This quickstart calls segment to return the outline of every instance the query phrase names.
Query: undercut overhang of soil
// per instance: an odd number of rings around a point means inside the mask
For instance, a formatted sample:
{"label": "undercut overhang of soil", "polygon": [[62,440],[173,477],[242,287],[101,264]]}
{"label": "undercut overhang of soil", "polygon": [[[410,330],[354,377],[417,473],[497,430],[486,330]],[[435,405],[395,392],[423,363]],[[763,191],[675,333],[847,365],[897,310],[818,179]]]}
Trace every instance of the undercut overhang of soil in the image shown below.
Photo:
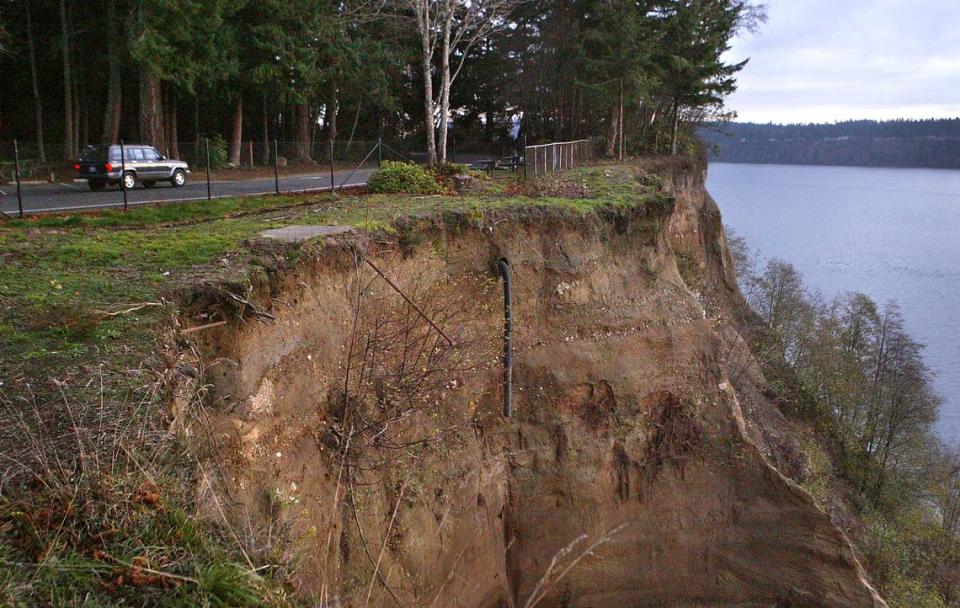
{"label": "undercut overhang of soil", "polygon": [[[247,295],[226,298],[224,286],[199,288],[184,308],[183,325],[199,325],[227,313],[229,324],[193,334],[209,390],[200,414],[182,413],[208,474],[197,486],[209,517],[227,521],[252,547],[290,568],[301,593],[329,606],[523,607],[532,605],[600,608],[630,606],[885,606],[868,584],[846,538],[805,492],[769,464],[748,436],[735,391],[723,372],[737,292],[718,212],[704,189],[701,168],[666,168],[660,172],[674,201],[671,205],[619,207],[588,215],[531,207],[498,210],[479,216],[450,214],[404,220],[393,235],[348,231],[295,243],[263,240],[250,244],[278,260]],[[509,259],[513,286],[513,418],[501,413],[502,293],[495,261]]]}

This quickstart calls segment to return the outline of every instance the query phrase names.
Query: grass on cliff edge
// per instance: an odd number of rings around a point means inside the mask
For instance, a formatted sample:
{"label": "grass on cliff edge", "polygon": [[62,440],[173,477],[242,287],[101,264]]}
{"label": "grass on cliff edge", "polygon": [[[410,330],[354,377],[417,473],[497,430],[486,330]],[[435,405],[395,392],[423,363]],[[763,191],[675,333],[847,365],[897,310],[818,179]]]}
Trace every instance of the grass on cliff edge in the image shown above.
{"label": "grass on cliff edge", "polygon": [[579,169],[519,188],[498,181],[469,196],[346,195],[280,196],[189,203],[85,215],[51,216],[0,223],[0,461],[0,561],[0,605],[220,605],[245,606],[286,604],[290,601],[270,573],[253,567],[277,562],[270,555],[256,554],[237,537],[192,519],[190,453],[167,428],[162,377],[171,363],[163,359],[165,322],[174,314],[177,289],[200,281],[249,272],[258,261],[243,242],[264,229],[294,224],[335,224],[389,230],[398,217],[455,209],[478,215],[489,209],[535,204],[589,214],[606,205],[624,206],[666,201],[658,179],[639,167],[606,165]]}
{"label": "grass on cliff edge", "polygon": [[395,218],[434,211],[459,210],[478,214],[488,209],[527,205],[557,207],[588,214],[605,205],[632,205],[663,197],[655,175],[634,180],[636,168],[607,165],[580,169],[540,182],[529,192],[494,191],[464,196],[433,195],[429,196],[376,195],[362,196],[282,196],[189,203],[85,215],[49,216],[0,224],[0,378],[7,385],[20,378],[39,379],[37,367],[57,377],[61,364],[123,342],[127,345],[141,337],[139,331],[165,314],[161,299],[181,285],[223,272],[231,259],[243,266],[244,241],[265,229],[294,224],[334,224],[389,231]]}

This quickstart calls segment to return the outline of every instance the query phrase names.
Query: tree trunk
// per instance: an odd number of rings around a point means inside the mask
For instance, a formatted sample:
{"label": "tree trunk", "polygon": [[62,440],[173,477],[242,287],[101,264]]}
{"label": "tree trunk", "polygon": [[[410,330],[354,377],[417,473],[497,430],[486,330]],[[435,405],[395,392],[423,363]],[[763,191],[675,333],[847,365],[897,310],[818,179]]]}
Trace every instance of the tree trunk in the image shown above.
{"label": "tree trunk", "polygon": [[83,96],[83,101],[81,107],[80,117],[82,126],[80,130],[81,136],[79,140],[84,147],[90,143],[89,132],[90,132],[89,105],[88,94],[85,92]]}
{"label": "tree trunk", "polygon": [[230,163],[236,167],[240,167],[241,157],[242,135],[243,110],[242,95],[238,92],[235,100],[230,149]]}
{"label": "tree trunk", "polygon": [[163,117],[162,90],[160,79],[148,68],[143,70],[140,81],[139,122],[139,135],[142,143],[151,145],[161,150],[165,149]]}
{"label": "tree trunk", "polygon": [[195,93],[194,96],[194,110],[193,114],[194,132],[194,144],[193,155],[196,163],[200,157],[201,145],[202,136],[201,138],[200,119],[200,104],[199,95]]}
{"label": "tree trunk", "polygon": [[73,118],[74,106],[72,96],[72,77],[70,57],[68,19],[68,13],[66,0],[60,0],[59,4],[61,21],[61,47],[63,62],[64,106],[64,159],[73,161],[76,157],[75,151]]}
{"label": "tree trunk", "polygon": [[[442,86],[441,105],[440,140],[439,147],[439,161],[442,165],[447,162],[447,157],[448,137],[450,117],[450,91],[452,83],[449,71],[449,60],[444,60],[444,74]],[[488,121],[490,120],[488,115]]]}
{"label": "tree trunk", "polygon": [[271,150],[269,132],[269,114],[268,101],[265,94],[263,97],[263,115],[262,132],[263,140],[261,152],[261,164],[265,166],[270,165],[271,157]]}
{"label": "tree trunk", "polygon": [[494,103],[491,97],[488,102],[485,114],[486,114],[486,118],[484,126],[484,141],[489,143],[493,141],[494,137],[495,119],[495,112]]}
{"label": "tree trunk", "polygon": [[625,155],[625,142],[624,119],[624,95],[623,80],[621,77],[620,81],[619,102],[618,121],[619,143],[619,147],[618,160],[622,162]]}
{"label": "tree trunk", "polygon": [[617,140],[619,120],[619,106],[614,105],[611,110],[611,114],[608,127],[608,133],[606,151],[606,156],[612,158],[617,150]]}
{"label": "tree trunk", "polygon": [[101,141],[108,144],[117,142],[119,138],[120,122],[122,107],[122,99],[119,40],[117,32],[116,0],[109,0],[106,22],[107,31],[108,85],[107,99],[104,114],[104,126]]}
{"label": "tree trunk", "polygon": [[678,142],[679,120],[679,106],[675,101],[673,108],[673,112],[671,122],[671,155],[676,155],[678,151]]}
{"label": "tree trunk", "polygon": [[445,17],[441,53],[441,100],[439,132],[438,157],[439,164],[445,164],[447,160],[447,144],[450,110],[450,103],[449,98],[451,85],[450,60],[451,47],[450,49],[453,14],[452,6]]}
{"label": "tree trunk", "polygon": [[296,130],[296,148],[297,160],[301,162],[312,162],[310,151],[311,145],[311,124],[310,108],[308,103],[296,104],[295,110],[296,114],[295,126]]}
{"label": "tree trunk", "polygon": [[339,110],[339,106],[337,96],[337,87],[334,83],[331,88],[330,95],[326,110],[325,123],[326,123],[327,137],[329,141],[336,141],[338,132],[337,125]]}
{"label": "tree trunk", "polygon": [[36,62],[35,44],[32,24],[32,18],[29,1],[26,4],[26,16],[29,58],[30,65],[36,125],[36,138],[39,161],[46,163],[46,158],[43,133],[43,128],[42,107],[38,84]]}
{"label": "tree trunk", "polygon": [[358,103],[352,127],[350,133],[345,152],[345,156],[348,155],[354,139],[356,128],[357,126],[362,105],[362,100],[357,102]]}
{"label": "tree trunk", "polygon": [[167,147],[165,154],[171,158],[180,159],[180,154],[178,142],[179,137],[178,128],[178,119],[177,98],[175,92],[171,92],[168,101],[167,130],[168,128]]}
{"label": "tree trunk", "polygon": [[433,167],[437,161],[437,156],[434,123],[434,108],[432,78],[432,50],[428,32],[421,31],[422,65],[424,81],[424,95],[425,129],[427,152],[427,165]]}
{"label": "tree trunk", "polygon": [[80,89],[77,74],[77,70],[71,68],[73,73],[73,125],[74,129],[73,136],[74,152],[73,157],[78,156],[79,146],[80,146],[81,126]]}

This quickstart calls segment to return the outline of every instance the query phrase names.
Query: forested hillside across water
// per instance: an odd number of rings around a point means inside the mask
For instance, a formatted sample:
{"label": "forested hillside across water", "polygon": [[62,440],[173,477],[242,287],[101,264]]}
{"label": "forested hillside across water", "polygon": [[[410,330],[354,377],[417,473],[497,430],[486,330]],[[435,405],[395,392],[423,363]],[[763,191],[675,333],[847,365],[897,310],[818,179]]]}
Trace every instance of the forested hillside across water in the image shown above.
{"label": "forested hillside across water", "polygon": [[828,124],[802,124],[788,125],[741,123],[714,124],[701,129],[701,137],[710,145],[712,158],[724,162],[751,163],[901,167],[960,168],[960,119],[930,119],[932,120],[850,121]]}

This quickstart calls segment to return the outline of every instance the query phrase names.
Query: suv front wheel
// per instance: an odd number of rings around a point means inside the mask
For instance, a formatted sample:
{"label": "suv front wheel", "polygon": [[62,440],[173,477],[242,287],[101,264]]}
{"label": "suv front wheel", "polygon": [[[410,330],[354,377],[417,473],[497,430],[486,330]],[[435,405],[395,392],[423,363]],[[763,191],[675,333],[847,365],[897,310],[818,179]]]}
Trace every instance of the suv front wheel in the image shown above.
{"label": "suv front wheel", "polygon": [[123,187],[128,190],[133,189],[136,184],[136,178],[135,174],[131,172],[126,172],[128,173],[124,173],[122,180],[123,180]]}
{"label": "suv front wheel", "polygon": [[180,187],[186,184],[186,173],[181,169],[175,170],[171,179],[171,182],[174,187]]}

